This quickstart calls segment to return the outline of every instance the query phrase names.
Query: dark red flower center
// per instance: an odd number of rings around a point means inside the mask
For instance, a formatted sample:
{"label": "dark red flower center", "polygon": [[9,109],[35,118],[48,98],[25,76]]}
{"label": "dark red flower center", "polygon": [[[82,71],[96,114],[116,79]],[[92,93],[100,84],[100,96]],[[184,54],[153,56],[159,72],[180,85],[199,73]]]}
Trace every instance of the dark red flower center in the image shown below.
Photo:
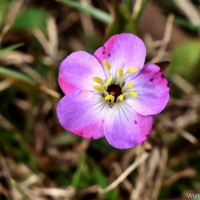
{"label": "dark red flower center", "polygon": [[115,100],[113,101],[116,101],[117,97],[121,95],[122,94],[121,89],[122,88],[118,85],[113,84],[109,86],[107,90],[107,92],[111,95],[115,97]]}

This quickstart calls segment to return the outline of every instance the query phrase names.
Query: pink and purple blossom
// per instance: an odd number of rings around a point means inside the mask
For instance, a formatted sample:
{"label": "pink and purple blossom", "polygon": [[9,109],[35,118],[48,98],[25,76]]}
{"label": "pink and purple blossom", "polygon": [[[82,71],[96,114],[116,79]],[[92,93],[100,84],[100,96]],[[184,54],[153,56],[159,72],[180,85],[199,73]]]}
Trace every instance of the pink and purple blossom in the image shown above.
{"label": "pink and purple blossom", "polygon": [[57,108],[57,113],[59,121],[63,128],[71,132],[76,135],[89,139],[98,139],[104,137],[114,148],[124,149],[136,146],[144,142],[149,134],[152,128],[154,116],[162,111],[165,107],[169,99],[169,88],[167,80],[158,66],[154,64],[144,64],[146,55],[146,48],[142,40],[133,34],[128,33],[113,35],[104,45],[95,51],[94,56],[84,51],[78,51],[71,54],[63,60],[60,66],[58,81],[61,88],[65,95],[59,102]]}

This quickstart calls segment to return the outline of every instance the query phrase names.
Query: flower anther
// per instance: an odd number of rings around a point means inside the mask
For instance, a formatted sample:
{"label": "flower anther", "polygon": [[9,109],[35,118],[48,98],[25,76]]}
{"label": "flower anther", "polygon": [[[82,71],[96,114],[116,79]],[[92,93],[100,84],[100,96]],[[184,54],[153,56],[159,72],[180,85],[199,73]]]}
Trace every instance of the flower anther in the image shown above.
{"label": "flower anther", "polygon": [[133,91],[133,83],[126,80],[126,74],[129,73],[134,73],[138,71],[138,69],[136,68],[130,68],[124,73],[122,68],[119,69],[117,75],[110,75],[110,70],[111,72],[112,67],[108,61],[104,59],[103,63],[106,69],[106,77],[105,81],[102,81],[102,79],[98,77],[93,77],[94,82],[98,82],[99,84],[99,86],[95,85],[92,87],[96,90],[97,90],[104,99],[110,103],[108,104],[112,107],[114,103],[119,103],[123,101],[130,95],[135,98],[138,98],[138,96],[137,92]]}

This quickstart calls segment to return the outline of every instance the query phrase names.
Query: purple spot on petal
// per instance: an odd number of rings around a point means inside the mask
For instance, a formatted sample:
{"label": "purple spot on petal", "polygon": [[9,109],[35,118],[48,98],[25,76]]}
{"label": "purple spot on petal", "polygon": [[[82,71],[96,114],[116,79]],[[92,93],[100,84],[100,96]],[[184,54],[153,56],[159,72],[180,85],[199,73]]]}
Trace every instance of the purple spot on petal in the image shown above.
{"label": "purple spot on petal", "polygon": [[143,140],[141,144],[144,144],[145,140]]}
{"label": "purple spot on petal", "polygon": [[111,54],[108,54],[109,57],[111,57]]}
{"label": "purple spot on petal", "polygon": [[137,124],[137,122],[138,121],[134,120],[134,123]]}
{"label": "purple spot on petal", "polygon": [[92,137],[89,139],[94,139],[94,137]]}
{"label": "purple spot on petal", "polygon": [[151,77],[150,82],[153,82],[154,79],[152,78]]}
{"label": "purple spot on petal", "polygon": [[105,54],[105,51],[104,51],[101,53]]}

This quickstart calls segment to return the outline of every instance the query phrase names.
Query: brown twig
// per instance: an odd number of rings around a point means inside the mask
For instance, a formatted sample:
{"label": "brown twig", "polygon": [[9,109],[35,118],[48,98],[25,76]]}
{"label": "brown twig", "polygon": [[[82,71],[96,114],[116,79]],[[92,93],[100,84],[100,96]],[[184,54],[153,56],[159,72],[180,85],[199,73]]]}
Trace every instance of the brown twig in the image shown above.
{"label": "brown twig", "polygon": [[169,15],[166,25],[165,30],[164,37],[163,37],[161,46],[157,53],[157,55],[149,62],[151,63],[155,63],[162,60],[163,57],[165,53],[165,51],[170,40],[173,26],[174,16],[175,15],[170,14],[172,15]]}
{"label": "brown twig", "polygon": [[123,181],[124,181],[129,174],[139,166],[148,158],[148,154],[146,153],[145,153],[133,163],[122,173],[119,177],[108,186],[103,190],[103,193],[106,193],[112,190],[116,187]]}
{"label": "brown twig", "polygon": [[189,19],[191,23],[195,25],[200,26],[200,13],[198,9],[188,0],[174,0],[174,2],[180,11],[182,11],[183,14]]}

